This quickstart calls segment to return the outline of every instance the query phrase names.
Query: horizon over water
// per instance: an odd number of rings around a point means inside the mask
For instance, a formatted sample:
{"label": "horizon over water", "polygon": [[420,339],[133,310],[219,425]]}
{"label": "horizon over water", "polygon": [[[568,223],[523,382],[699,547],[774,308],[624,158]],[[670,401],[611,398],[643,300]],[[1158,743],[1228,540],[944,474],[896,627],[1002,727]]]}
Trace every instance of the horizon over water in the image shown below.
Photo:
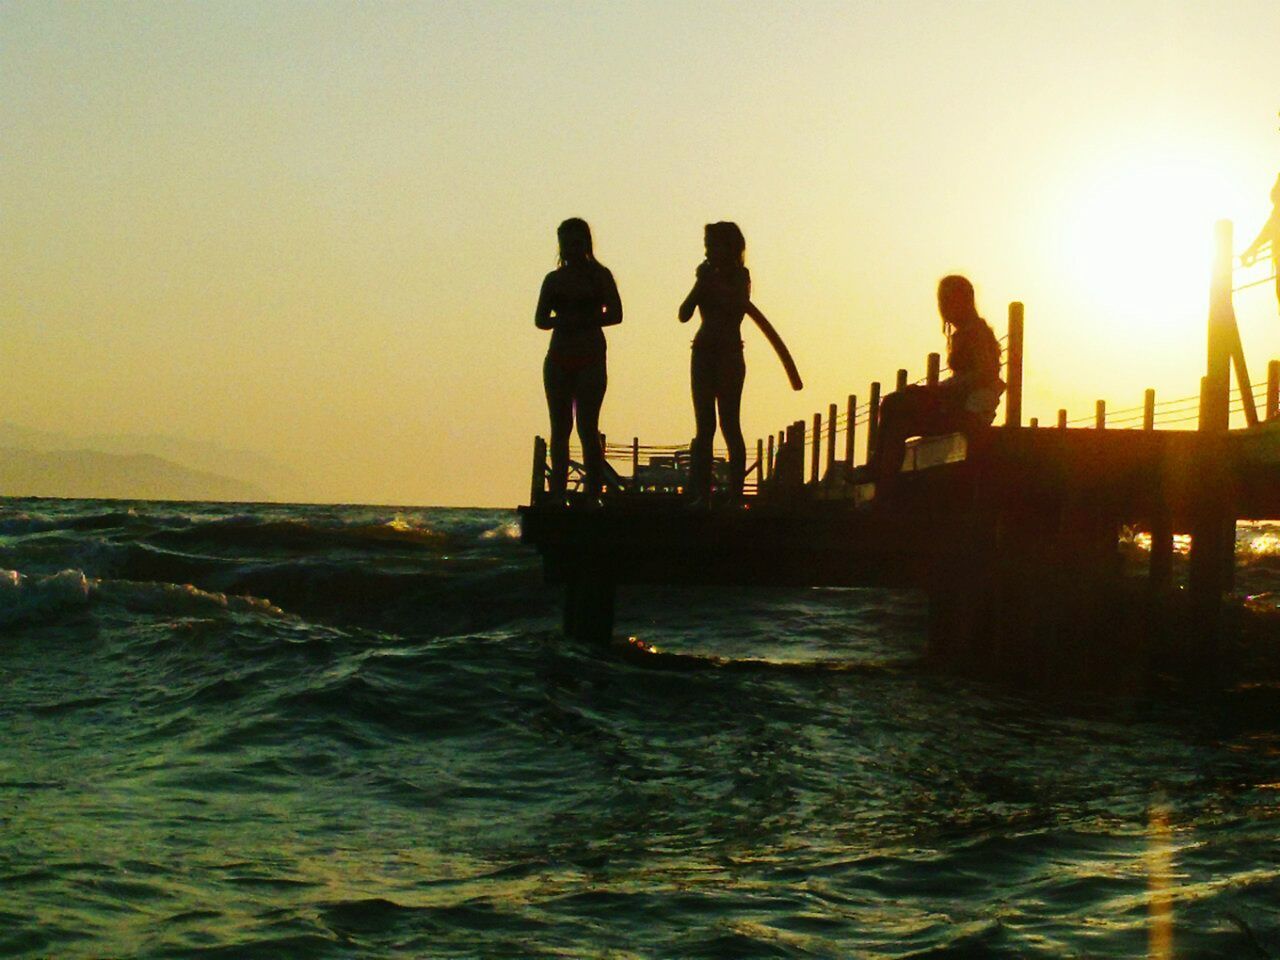
{"label": "horizon over water", "polygon": [[[854,589],[621,589],[617,629],[679,656],[670,660],[577,644],[559,633],[559,591],[543,584],[536,554],[519,543],[515,511],[491,509],[0,499],[0,957],[410,958],[415,957],[1280,957],[1280,720],[1274,710],[1234,711],[1168,698],[1042,697],[937,673],[923,665],[924,601],[910,592]],[[1259,603],[1280,592],[1276,527],[1242,533],[1254,546],[1242,579]]]}

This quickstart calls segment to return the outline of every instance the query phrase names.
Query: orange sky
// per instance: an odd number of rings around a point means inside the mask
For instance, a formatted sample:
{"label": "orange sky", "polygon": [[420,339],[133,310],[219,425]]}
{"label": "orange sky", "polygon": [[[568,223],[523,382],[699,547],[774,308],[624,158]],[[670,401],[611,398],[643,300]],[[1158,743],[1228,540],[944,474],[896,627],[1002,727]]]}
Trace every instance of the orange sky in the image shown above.
{"label": "orange sky", "polygon": [[[268,453],[303,476],[287,499],[469,505],[512,505],[526,497],[531,436],[546,429],[539,370],[547,339],[531,323],[539,282],[555,260],[554,226],[566,216],[585,216],[621,289],[627,320],[610,334],[610,385],[601,425],[610,436],[678,443],[693,434],[687,382],[689,329],[674,318],[701,254],[702,223],[735,219],[746,234],[756,300],[789,342],[809,386],[795,396],[761,338],[748,334],[744,425],[751,440],[907,367],[919,375],[927,351],[942,349],[932,294],[938,276],[958,270],[974,278],[982,310],[1002,334],[1007,300],[1027,302],[1027,414],[1049,419],[1059,405],[1087,415],[1096,396],[1128,407],[1151,385],[1165,398],[1194,392],[1202,366],[1211,222],[1234,218],[1242,248],[1269,212],[1267,194],[1279,166],[1280,5],[1089,1],[1076,3],[678,4],[8,4],[0,8],[0,226],[1,420],[72,433],[165,433]],[[1243,295],[1238,308],[1246,350],[1257,372],[1280,350],[1280,321],[1265,287]]]}

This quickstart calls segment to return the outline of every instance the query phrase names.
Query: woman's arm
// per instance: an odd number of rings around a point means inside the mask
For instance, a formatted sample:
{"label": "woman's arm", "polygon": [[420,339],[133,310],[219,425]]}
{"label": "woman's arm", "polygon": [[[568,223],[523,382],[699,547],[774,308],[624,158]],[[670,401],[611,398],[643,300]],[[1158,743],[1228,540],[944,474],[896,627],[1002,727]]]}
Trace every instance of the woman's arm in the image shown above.
{"label": "woman's arm", "polygon": [[699,277],[688,295],[681,304],[678,310],[678,319],[683,323],[690,320],[701,297],[701,291],[702,279]]}
{"label": "woman's arm", "polygon": [[552,316],[551,294],[550,290],[553,274],[549,274],[544,278],[535,312],[535,326],[539,329],[547,330],[554,329],[556,325],[556,318]]}
{"label": "woman's arm", "polygon": [[623,312],[619,294],[613,274],[606,268],[602,268],[605,289],[603,299],[604,312],[601,327],[621,324],[623,317]]}

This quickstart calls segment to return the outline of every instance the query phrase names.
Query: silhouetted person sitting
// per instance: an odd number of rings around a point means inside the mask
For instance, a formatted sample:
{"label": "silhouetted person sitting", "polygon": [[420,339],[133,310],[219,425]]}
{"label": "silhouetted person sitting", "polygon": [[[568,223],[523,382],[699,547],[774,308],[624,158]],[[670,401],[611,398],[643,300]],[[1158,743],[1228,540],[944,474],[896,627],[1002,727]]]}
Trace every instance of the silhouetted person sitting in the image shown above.
{"label": "silhouetted person sitting", "polygon": [[691,389],[697,430],[692,449],[690,487],[696,503],[706,505],[710,503],[713,446],[718,413],[720,427],[728,448],[731,495],[736,499],[742,494],[746,457],[745,444],[740,423],[740,403],[746,373],[740,329],[750,299],[750,274],[744,264],[745,240],[738,226],[731,222],[718,222],[704,227],[705,260],[697,267],[695,285],[678,309],[679,321],[688,322],[697,307],[702,321],[692,343]]}
{"label": "silhouetted person sitting", "polygon": [[1005,383],[1000,378],[1001,357],[999,344],[987,322],[977,314],[973,286],[966,277],[951,274],[941,280],[938,287],[938,304],[948,342],[947,360],[952,376],[935,386],[911,386],[886,396],[881,405],[878,443],[872,459],[872,475],[879,484],[890,480],[901,470],[906,440],[911,437],[963,431],[991,424]]}
{"label": "silhouetted person sitting", "polygon": [[1246,266],[1252,265],[1256,260],[1259,253],[1265,246],[1270,245],[1273,269],[1276,274],[1276,293],[1278,305],[1280,305],[1280,175],[1271,189],[1270,197],[1274,207],[1270,216],[1248,248],[1241,255],[1241,261]]}
{"label": "silhouetted person sitting", "polygon": [[618,291],[612,273],[594,259],[591,233],[586,221],[573,217],[561,223],[557,231],[559,247],[559,267],[544,278],[535,316],[536,327],[553,331],[543,367],[543,379],[550,417],[550,494],[561,497],[566,489],[569,458],[569,438],[576,412],[578,434],[582,445],[588,496],[597,496],[605,468],[599,432],[599,415],[607,384],[605,326],[621,323],[623,314]]}

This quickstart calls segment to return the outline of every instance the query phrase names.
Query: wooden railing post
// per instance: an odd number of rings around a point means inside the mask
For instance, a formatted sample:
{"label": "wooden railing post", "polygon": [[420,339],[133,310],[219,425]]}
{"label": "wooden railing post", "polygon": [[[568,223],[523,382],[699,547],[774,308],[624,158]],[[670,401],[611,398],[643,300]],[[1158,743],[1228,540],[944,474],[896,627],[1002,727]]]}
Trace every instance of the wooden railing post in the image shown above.
{"label": "wooden railing post", "polygon": [[1032,417],[1029,421],[1029,428],[1035,429],[1039,427],[1039,423],[1038,418]]}
{"label": "wooden railing post", "polygon": [[837,416],[837,404],[831,403],[828,408],[826,464],[825,471],[829,474],[834,467],[835,459]]}
{"label": "wooden railing post", "polygon": [[1214,268],[1211,285],[1207,345],[1207,355],[1205,387],[1202,393],[1202,414],[1200,430],[1212,433],[1226,433],[1229,427],[1230,409],[1230,372],[1234,342],[1235,324],[1232,303],[1232,225],[1230,220],[1221,220],[1216,224]]}
{"label": "wooden railing post", "polygon": [[1095,428],[1099,430],[1105,429],[1106,423],[1106,402],[1102,399],[1096,400],[1095,415]]}
{"label": "wooden railing post", "polygon": [[545,489],[545,481],[547,469],[547,444],[544,438],[537,436],[534,442],[530,499],[530,505],[534,505],[541,499]]}
{"label": "wooden railing post", "polygon": [[1016,301],[1010,303],[1008,309],[1008,335],[1006,359],[1006,426],[1021,427],[1022,415],[1023,360],[1024,340],[1024,304]]}
{"label": "wooden railing post", "polygon": [[819,476],[819,468],[822,438],[821,427],[821,414],[816,412],[813,416],[813,429],[810,480],[811,483],[817,483]]}
{"label": "wooden railing post", "polygon": [[846,408],[847,426],[844,461],[848,468],[852,469],[854,465],[857,409],[856,395],[848,395]]}
{"label": "wooden railing post", "polygon": [[805,453],[807,446],[804,419],[795,421],[794,427],[795,445],[794,464],[796,486],[803,486],[804,482]]}
{"label": "wooden railing post", "polygon": [[1268,363],[1268,375],[1266,395],[1266,416],[1268,420],[1275,418],[1280,412],[1280,361],[1272,360]]}
{"label": "wooden railing post", "polygon": [[900,369],[896,371],[895,392],[900,392],[906,389],[908,381],[908,371],[905,369]]}
{"label": "wooden railing post", "polygon": [[756,445],[756,489],[758,491],[766,478],[765,473],[766,465],[764,451],[764,444],[763,440],[758,438]]}
{"label": "wooden railing post", "polygon": [[1066,409],[1059,409],[1057,415],[1057,427],[1060,429],[1067,429],[1067,413]]}
{"label": "wooden railing post", "polygon": [[875,452],[878,440],[879,431],[880,401],[881,384],[873,381],[870,386],[868,428],[867,451],[866,461],[870,462]]}
{"label": "wooden railing post", "polygon": [[937,387],[940,377],[940,354],[935,352],[927,354],[926,377],[926,384],[930,387]]}
{"label": "wooden railing post", "polygon": [[638,437],[633,437],[632,446],[632,473],[633,479],[638,476],[639,464],[639,446]]}
{"label": "wooden railing post", "polygon": [[1155,423],[1155,400],[1156,394],[1154,389],[1149,388],[1144,391],[1143,422],[1143,431],[1150,431],[1154,429]]}

